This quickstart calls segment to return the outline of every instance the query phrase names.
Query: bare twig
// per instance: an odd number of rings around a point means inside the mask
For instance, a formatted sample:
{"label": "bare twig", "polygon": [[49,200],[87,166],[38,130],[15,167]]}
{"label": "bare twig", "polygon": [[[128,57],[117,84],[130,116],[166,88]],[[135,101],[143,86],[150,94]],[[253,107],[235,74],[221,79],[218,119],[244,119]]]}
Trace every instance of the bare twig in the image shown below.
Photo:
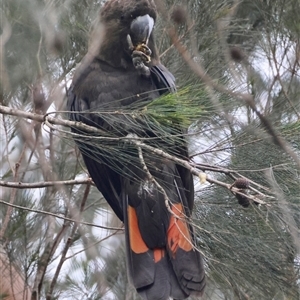
{"label": "bare twig", "polygon": [[[287,51],[289,48],[287,45],[284,52],[283,50],[281,61],[278,66],[278,62],[276,56],[276,48],[274,47],[270,47],[273,58],[273,60],[276,71],[277,74],[274,76],[274,80],[278,80],[281,86],[282,91],[286,99],[289,103],[291,107],[294,111],[298,118],[299,121],[300,117],[300,113],[297,110],[290,98],[288,94],[284,84],[281,77],[280,70],[282,67],[284,60],[285,57],[288,58]],[[269,44],[272,45],[273,43],[271,40],[270,36],[268,34],[267,38],[268,37]]]}
{"label": "bare twig", "polygon": [[[0,241],[4,236],[7,228],[13,211],[13,207],[11,206],[9,206],[6,212],[0,232]],[[21,162],[24,156],[27,145],[26,146],[26,142],[23,146],[23,148],[18,161],[15,165],[14,176],[15,183],[16,181],[17,183],[19,174],[18,173]],[[10,202],[8,203],[12,204],[14,203],[17,193],[17,189],[13,188],[15,189],[12,189],[10,197]]]}
{"label": "bare twig", "polygon": [[32,120],[43,123],[47,119],[51,124],[60,125],[68,127],[73,127],[84,130],[91,133],[105,134],[105,132],[95,127],[86,125],[80,122],[75,122],[56,118],[52,117],[47,114],[43,115],[27,112],[20,110],[0,105],[0,113],[15,116]]}
{"label": "bare twig", "polygon": [[52,279],[48,293],[46,298],[47,300],[51,300],[52,298],[54,288],[57,282],[58,277],[64,262],[65,262],[67,253],[69,249],[72,245],[74,241],[74,236],[77,230],[79,223],[80,216],[84,209],[86,201],[87,200],[90,189],[90,182],[86,187],[81,204],[78,216],[74,216],[76,220],[69,237],[68,238],[64,248],[62,251],[60,259],[54,275]]}
{"label": "bare twig", "polygon": [[[1,13],[2,22],[1,23],[2,29],[2,33],[0,36],[0,42],[1,40],[0,47],[0,81],[2,85],[5,90],[9,90],[10,86],[10,83],[8,73],[5,66],[5,44],[7,43],[11,36],[12,30],[10,25],[6,18],[4,13]],[[0,103],[2,102],[0,99]]]}
{"label": "bare twig", "polygon": [[121,229],[117,231],[112,232],[114,233],[109,234],[103,238],[102,238],[94,243],[87,246],[87,247],[80,250],[76,252],[71,255],[66,257],[65,260],[71,259],[72,258],[83,252],[86,252],[89,248],[94,247],[100,243],[106,240],[119,233],[120,230],[123,234],[123,228],[119,228]]}
{"label": "bare twig", "polygon": [[286,199],[284,193],[278,184],[274,176],[272,168],[270,168],[266,173],[266,177],[276,194],[279,201],[279,206],[282,212],[283,219],[286,225],[287,225],[295,247],[297,252],[295,253],[300,253],[299,229],[292,212]]}
{"label": "bare twig", "polygon": [[[136,140],[138,139],[136,138],[130,137],[126,137],[125,142],[127,138],[129,143],[131,143],[135,144],[139,147],[147,150],[155,154],[163,157],[169,160],[173,161],[189,170],[192,174],[198,177],[202,176],[201,175],[201,172],[196,168],[192,166],[190,162],[178,158],[167,153],[160,149],[152,147],[152,146],[146,144]],[[232,192],[244,195],[243,193],[240,193],[239,189],[237,189],[231,186],[231,185],[209,177],[206,174],[206,181],[213,184],[216,184],[225,188]],[[260,204],[265,204],[267,203],[258,198],[250,195],[247,195],[248,198]]]}
{"label": "bare twig", "polygon": [[171,209],[169,203],[170,202],[169,198],[164,189],[151,174],[144,160],[142,150],[140,146],[139,148],[139,143],[137,144],[138,150],[139,158],[142,165],[143,170],[144,170],[149,181],[156,185],[158,189],[163,195],[165,201],[165,205],[167,209],[170,213],[176,217],[172,210]]}
{"label": "bare twig", "polygon": [[[194,28],[195,24],[193,22],[192,24],[188,24],[190,25],[187,29],[184,34],[179,37],[179,40],[181,40]],[[159,57],[162,58],[167,52],[171,50],[174,46],[172,43],[164,52],[160,53]]]}
{"label": "bare twig", "polygon": [[12,182],[0,181],[0,186],[12,188],[21,189],[29,189],[42,188],[54,186],[78,185],[81,184],[90,184],[90,183],[94,184],[91,178],[86,178],[82,179],[69,180],[55,181],[47,181],[30,183],[18,182]]}
{"label": "bare twig", "polygon": [[[53,213],[41,210],[33,209],[18,205],[12,204],[3,200],[0,200],[0,203],[10,206],[14,208],[23,209],[21,210],[29,211],[42,214],[47,215],[60,219],[65,220],[71,222],[76,222],[76,220],[71,218],[66,217]],[[93,224],[95,223],[83,222],[81,220],[80,224],[83,225],[99,228],[104,229],[110,230],[114,230],[118,231],[119,230],[123,230],[122,228],[106,226],[99,225]]]}

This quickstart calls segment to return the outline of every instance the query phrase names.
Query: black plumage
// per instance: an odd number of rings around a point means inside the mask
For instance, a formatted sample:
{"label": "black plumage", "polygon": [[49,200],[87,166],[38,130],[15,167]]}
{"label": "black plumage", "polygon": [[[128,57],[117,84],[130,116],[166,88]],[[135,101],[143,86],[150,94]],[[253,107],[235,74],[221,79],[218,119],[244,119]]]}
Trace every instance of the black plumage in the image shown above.
{"label": "black plumage", "polygon": [[[144,299],[184,299],[190,295],[202,294],[205,284],[203,261],[198,251],[193,247],[194,241],[193,229],[188,221],[193,207],[194,197],[193,179],[190,171],[175,163],[151,152],[142,150],[143,156],[141,162],[136,145],[114,139],[130,135],[145,138],[144,142],[188,160],[187,147],[183,137],[175,138],[172,134],[178,135],[182,130],[178,124],[161,130],[157,124],[149,124],[146,119],[135,117],[129,112],[150,102],[167,92],[176,91],[174,77],[160,62],[154,41],[153,28],[156,18],[156,10],[153,0],[108,0],[100,11],[100,21],[95,25],[88,52],[76,71],[68,96],[68,108],[71,120],[85,123],[101,129],[110,140],[102,140],[73,128],[74,133],[81,134],[81,138],[75,138],[92,179],[116,214],[125,224],[128,268],[133,284]],[[169,204],[171,212],[167,209],[166,200]],[[145,170],[144,163],[151,175]]]}

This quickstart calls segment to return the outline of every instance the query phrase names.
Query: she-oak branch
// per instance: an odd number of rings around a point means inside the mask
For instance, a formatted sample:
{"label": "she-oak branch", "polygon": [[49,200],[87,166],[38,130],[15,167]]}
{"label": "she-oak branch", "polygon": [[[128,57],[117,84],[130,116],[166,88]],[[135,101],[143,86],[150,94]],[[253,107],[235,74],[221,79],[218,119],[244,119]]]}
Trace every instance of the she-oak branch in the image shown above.
{"label": "she-oak branch", "polygon": [[[204,182],[206,181],[212,184],[216,184],[230,190],[234,194],[240,194],[245,196],[245,194],[238,189],[229,184],[216,180],[205,175],[203,180],[203,173],[197,168],[193,167],[191,162],[180,159],[165,152],[160,149],[153,147],[142,142],[142,140],[136,137],[122,137],[118,138],[106,137],[104,131],[94,127],[86,125],[80,122],[74,122],[49,116],[49,114],[43,115],[27,112],[12,108],[0,105],[0,113],[3,114],[29,119],[34,121],[54,125],[58,125],[80,129],[88,133],[100,134],[102,137],[96,136],[94,139],[111,140],[127,142],[136,145],[136,146],[149,151],[165,158],[173,161],[180,165],[181,165],[190,170],[192,174],[198,177]],[[21,183],[11,183],[0,181],[0,186],[19,188],[35,188],[49,186],[52,184],[56,184],[56,182],[34,183],[29,184]],[[246,195],[246,197],[259,204],[268,205],[266,202],[252,195]],[[77,180],[72,181],[61,181],[57,184],[78,184]],[[51,127],[59,132],[60,128]],[[203,166],[202,171],[207,170]],[[84,181],[79,183],[85,183]],[[74,133],[70,133],[70,135]]]}

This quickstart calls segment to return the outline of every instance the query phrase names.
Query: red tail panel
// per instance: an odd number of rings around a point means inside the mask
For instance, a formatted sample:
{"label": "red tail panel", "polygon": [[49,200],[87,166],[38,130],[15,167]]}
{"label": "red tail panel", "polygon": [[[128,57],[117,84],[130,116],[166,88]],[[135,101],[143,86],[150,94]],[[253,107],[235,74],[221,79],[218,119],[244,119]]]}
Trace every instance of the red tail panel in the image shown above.
{"label": "red tail panel", "polygon": [[167,234],[168,244],[170,250],[172,254],[172,257],[175,258],[178,247],[186,251],[189,251],[193,249],[193,246],[191,237],[189,229],[187,224],[184,218],[185,218],[183,210],[182,204],[178,203],[172,205],[172,212],[175,214],[170,216],[170,223]]}
{"label": "red tail panel", "polygon": [[129,236],[130,246],[131,250],[138,254],[147,252],[149,249],[143,240],[139,229],[137,216],[136,211],[134,208],[128,205],[128,216]]}

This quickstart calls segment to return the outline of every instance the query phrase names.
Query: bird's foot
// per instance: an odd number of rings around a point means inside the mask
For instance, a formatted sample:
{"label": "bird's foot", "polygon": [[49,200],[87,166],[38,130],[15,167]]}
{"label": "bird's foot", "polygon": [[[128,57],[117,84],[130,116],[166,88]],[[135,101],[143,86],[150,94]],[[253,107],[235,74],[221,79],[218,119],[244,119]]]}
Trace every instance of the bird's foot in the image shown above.
{"label": "bird's foot", "polygon": [[132,53],[132,61],[135,68],[140,74],[145,76],[148,77],[150,76],[150,71],[149,67],[144,64],[150,61],[147,55],[143,52],[138,50],[134,50]]}
{"label": "bird's foot", "polygon": [[130,35],[127,35],[127,40],[129,48],[132,52],[131,57],[132,55],[132,60],[133,64],[136,69],[140,74],[145,76],[148,77],[150,76],[150,70],[148,66],[145,65],[151,61],[151,57],[150,57],[152,52],[150,48],[144,43],[139,44],[136,46],[133,45]]}

